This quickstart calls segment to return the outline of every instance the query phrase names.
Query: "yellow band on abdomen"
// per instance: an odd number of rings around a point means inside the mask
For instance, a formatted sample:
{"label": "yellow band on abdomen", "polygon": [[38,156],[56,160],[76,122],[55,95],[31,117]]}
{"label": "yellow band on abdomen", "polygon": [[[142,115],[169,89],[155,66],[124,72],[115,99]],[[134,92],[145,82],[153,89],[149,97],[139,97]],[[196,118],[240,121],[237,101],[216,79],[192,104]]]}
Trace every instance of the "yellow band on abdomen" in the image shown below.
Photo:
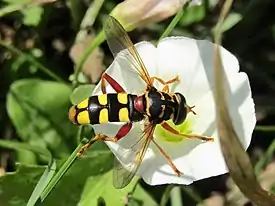
{"label": "yellow band on abdomen", "polygon": [[107,108],[103,108],[100,112],[99,117],[99,123],[105,123],[109,121],[108,114],[108,109]]}
{"label": "yellow band on abdomen", "polygon": [[107,94],[103,94],[98,96],[98,100],[101,106],[102,105],[107,105]]}
{"label": "yellow band on abdomen", "polygon": [[83,110],[85,111],[81,111],[77,116],[77,120],[78,124],[84,125],[89,124],[90,124],[89,114],[87,110]]}
{"label": "yellow band on abdomen", "polygon": [[127,104],[128,100],[128,94],[126,93],[118,93],[117,96],[118,102],[122,104]]}
{"label": "yellow band on abdomen", "polygon": [[129,122],[130,121],[129,118],[129,112],[127,108],[121,108],[119,111],[119,121],[122,122]]}
{"label": "yellow band on abdomen", "polygon": [[87,108],[88,107],[89,99],[90,98],[87,98],[81,102],[77,105],[77,108],[80,109]]}

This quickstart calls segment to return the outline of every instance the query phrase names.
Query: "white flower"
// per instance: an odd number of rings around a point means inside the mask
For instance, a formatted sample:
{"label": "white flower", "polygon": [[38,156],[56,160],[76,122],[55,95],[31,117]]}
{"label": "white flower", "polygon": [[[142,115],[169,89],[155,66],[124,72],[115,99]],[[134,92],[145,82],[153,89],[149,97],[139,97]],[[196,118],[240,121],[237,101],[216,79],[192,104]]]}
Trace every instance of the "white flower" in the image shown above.
{"label": "white flower", "polygon": [[[179,92],[183,94],[187,101],[188,105],[196,105],[194,109],[197,115],[189,113],[185,124],[176,127],[183,133],[189,132],[213,137],[215,142],[203,142],[199,140],[177,138],[159,127],[155,130],[154,137],[156,141],[166,152],[172,159],[177,168],[184,174],[179,178],[164,158],[152,143],[150,145],[143,161],[137,173],[150,185],[154,185],[170,183],[183,184],[190,184],[194,181],[209,177],[227,173],[228,170],[221,151],[217,131],[217,125],[215,117],[215,108],[213,96],[213,88],[214,82],[213,69],[214,67],[213,62],[214,44],[206,40],[197,40],[184,37],[170,37],[161,40],[157,47],[148,42],[139,42],[136,46],[151,76],[157,76],[167,81],[179,75],[181,82],[171,87],[171,92]],[[239,67],[238,60],[229,52],[221,46],[221,55],[222,61],[229,84],[230,91],[225,91],[229,108],[229,112],[232,119],[234,128],[239,137],[242,144],[245,149],[249,146],[251,139],[252,133],[256,123],[255,110],[248,78],[246,74],[239,71]],[[124,89],[129,93],[140,94],[144,91],[146,84],[133,72],[131,72],[131,66],[122,55],[118,55],[106,71],[106,72],[119,82]],[[125,145],[131,145],[137,141],[140,135],[139,131],[141,124],[135,124],[130,133],[116,143],[106,142],[109,147],[120,160],[121,154],[117,153],[117,149]],[[122,124],[118,123],[109,123],[93,126],[96,133],[102,133],[112,137],[115,135]],[[93,95],[102,94],[99,83],[93,92]],[[107,89],[107,93],[114,93],[114,91],[108,84]],[[155,85],[159,90],[163,87],[156,83]]]}

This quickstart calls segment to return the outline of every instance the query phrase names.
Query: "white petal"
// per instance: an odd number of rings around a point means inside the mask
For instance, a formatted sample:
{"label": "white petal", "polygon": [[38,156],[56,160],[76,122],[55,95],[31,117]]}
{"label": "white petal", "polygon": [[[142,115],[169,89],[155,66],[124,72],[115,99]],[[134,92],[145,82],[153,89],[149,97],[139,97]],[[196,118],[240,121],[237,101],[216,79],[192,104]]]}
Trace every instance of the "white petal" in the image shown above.
{"label": "white petal", "polygon": [[[214,65],[213,61],[214,57],[213,55],[214,51],[214,44],[206,40],[197,40],[185,37],[170,37],[162,40],[158,45],[158,75],[168,80],[172,78],[176,75],[180,75],[180,83],[171,90],[174,91],[178,91],[184,94],[189,104],[195,104],[197,100],[198,100],[212,88],[214,83],[213,80],[213,71]],[[222,62],[226,69],[226,74],[235,73],[239,70],[239,65],[237,59],[233,55],[223,48],[221,47]]]}

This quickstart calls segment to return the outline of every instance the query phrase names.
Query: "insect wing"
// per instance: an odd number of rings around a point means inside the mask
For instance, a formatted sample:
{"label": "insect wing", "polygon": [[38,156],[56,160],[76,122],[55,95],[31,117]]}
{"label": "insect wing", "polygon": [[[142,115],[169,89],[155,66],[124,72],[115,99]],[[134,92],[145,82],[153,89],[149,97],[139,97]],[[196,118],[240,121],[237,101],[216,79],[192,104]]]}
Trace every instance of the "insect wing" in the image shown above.
{"label": "insect wing", "polygon": [[153,137],[155,126],[154,124],[149,124],[145,129],[142,136],[138,140],[136,143],[129,148],[123,148],[121,147],[118,151],[118,153],[122,154],[120,157],[123,164],[117,159],[115,158],[113,173],[113,184],[115,188],[119,189],[123,188],[129,184],[135,175],[143,159],[150,144],[151,140]]}
{"label": "insect wing", "polygon": [[104,25],[104,30],[107,42],[110,49],[114,57],[116,57],[118,53],[126,49],[128,50],[129,54],[130,55],[125,55],[125,56],[129,62],[133,66],[140,76],[145,82],[149,87],[152,87],[151,79],[149,74],[136,48],[125,30],[122,26],[114,17],[110,16],[107,20]]}

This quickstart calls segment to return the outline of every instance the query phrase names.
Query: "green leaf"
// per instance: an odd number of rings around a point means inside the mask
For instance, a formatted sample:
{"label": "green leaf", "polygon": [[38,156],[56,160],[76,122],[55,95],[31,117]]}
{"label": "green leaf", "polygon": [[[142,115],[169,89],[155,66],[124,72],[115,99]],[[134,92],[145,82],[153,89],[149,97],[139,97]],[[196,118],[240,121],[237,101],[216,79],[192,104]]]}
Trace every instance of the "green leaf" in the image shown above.
{"label": "green leaf", "polygon": [[35,147],[32,146],[26,143],[16,142],[15,141],[3,140],[0,139],[0,147],[11,149],[18,150],[25,150],[34,152],[34,153],[42,155],[45,159],[46,158],[49,162],[51,154],[50,153],[47,149],[44,148],[39,146]]}
{"label": "green leaf", "polygon": [[[218,29],[221,29],[221,32],[224,32],[230,29],[234,26],[239,22],[242,20],[242,15],[239,13],[234,12],[230,13],[222,24],[220,28]],[[213,30],[214,34],[216,32],[216,30],[215,32],[216,26]]]}
{"label": "green leaf", "polygon": [[48,148],[53,151],[56,156],[61,157],[65,155],[66,157],[69,153],[68,147],[72,146],[72,142],[77,132],[77,128],[68,121],[68,112],[70,105],[69,96],[71,92],[70,87],[64,84],[51,81],[44,81],[36,79],[25,79],[14,82],[11,86],[7,98],[7,108],[8,114],[22,140],[35,147],[37,146],[45,148]]}
{"label": "green leaf", "polygon": [[182,26],[186,26],[190,25],[194,23],[196,23],[204,19],[206,14],[205,12],[204,3],[201,4],[203,5],[190,7],[187,9],[186,9],[179,23]]}
{"label": "green leaf", "polygon": [[44,11],[43,7],[39,6],[34,6],[27,9],[24,9],[22,12],[22,13],[24,16],[23,20],[23,24],[27,25],[28,26],[37,26],[40,22]]}
{"label": "green leaf", "polygon": [[143,205],[147,205],[154,206],[158,205],[154,199],[139,185],[137,185],[134,192],[132,197],[130,201],[131,204],[129,205],[133,206],[138,205],[136,206]]}
{"label": "green leaf", "polygon": [[82,85],[76,88],[72,93],[70,97],[70,99],[72,103],[73,105],[74,103],[74,105],[79,103],[83,100],[89,97],[90,95],[91,97],[92,92],[95,87],[96,86],[92,84],[88,84],[86,85]]}
{"label": "green leaf", "polygon": [[[97,180],[101,181],[101,177],[104,177],[105,173],[111,170],[113,166],[113,154],[109,151],[95,151],[91,155],[82,157],[77,160],[63,177],[48,197],[42,204],[46,206],[56,205],[60,206],[75,205],[79,202],[85,183],[89,177],[94,176]],[[45,166],[35,166],[25,165],[19,164],[17,172],[8,173],[5,175],[0,177],[0,195],[1,205],[26,205],[36,185],[46,168]],[[60,166],[65,160],[57,161],[57,168],[60,168]],[[111,187],[113,186],[106,182],[102,185],[107,188]]]}
{"label": "green leaf", "polygon": [[52,178],[55,173],[56,169],[56,163],[52,158],[48,166],[41,177],[36,186],[27,204],[27,206],[31,206],[35,205],[36,201],[39,199],[42,192],[45,188],[49,182]]}
{"label": "green leaf", "polygon": [[27,204],[27,200],[31,193],[35,184],[45,169],[45,167],[39,166],[28,166],[20,164],[18,165],[18,169],[16,172],[12,172],[8,173],[5,175],[0,177],[0,193],[1,205],[17,206],[25,205]]}
{"label": "green leaf", "polygon": [[98,204],[98,200],[99,198],[103,198],[106,205],[109,205],[124,206],[127,201],[127,197],[130,192],[131,192],[137,183],[138,179],[137,177],[133,179],[131,183],[129,185],[122,189],[115,189],[112,184],[113,181],[112,170],[103,175],[93,176],[88,179],[86,184],[80,201],[77,205],[84,206],[97,206]]}

